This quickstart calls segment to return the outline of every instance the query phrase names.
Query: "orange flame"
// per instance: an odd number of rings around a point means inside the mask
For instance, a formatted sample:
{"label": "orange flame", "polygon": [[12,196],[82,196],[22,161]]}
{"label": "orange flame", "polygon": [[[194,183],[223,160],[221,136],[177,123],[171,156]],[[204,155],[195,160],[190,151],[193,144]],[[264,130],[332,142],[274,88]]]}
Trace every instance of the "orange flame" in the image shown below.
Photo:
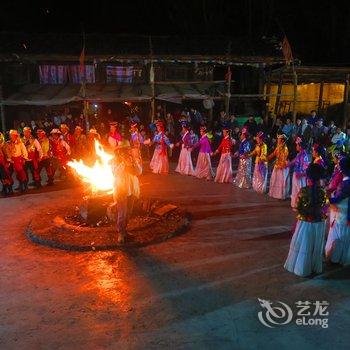
{"label": "orange flame", "polygon": [[101,191],[111,193],[113,192],[113,188],[114,178],[112,168],[110,162],[114,156],[104,151],[102,145],[95,139],[95,148],[97,159],[94,165],[91,167],[84,164],[83,160],[74,160],[67,163],[67,165],[74,169],[81,178],[83,182],[87,183],[90,185],[93,192]]}

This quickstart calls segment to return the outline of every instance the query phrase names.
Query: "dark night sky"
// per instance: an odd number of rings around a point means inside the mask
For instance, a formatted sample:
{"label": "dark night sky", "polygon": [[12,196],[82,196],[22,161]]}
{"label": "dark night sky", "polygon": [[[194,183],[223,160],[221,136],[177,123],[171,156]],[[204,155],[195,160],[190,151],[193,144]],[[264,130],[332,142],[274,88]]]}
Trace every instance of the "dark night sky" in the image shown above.
{"label": "dark night sky", "polygon": [[305,63],[350,64],[350,0],[295,0],[291,1],[279,0],[145,0],[83,1],[30,1],[26,7],[15,1],[3,0],[0,15],[0,30],[5,31],[79,33],[83,25],[86,32],[101,33],[143,34],[162,35],[226,35],[234,37],[249,37],[260,40],[264,35],[270,37],[274,35],[281,37],[285,31],[295,54]]}

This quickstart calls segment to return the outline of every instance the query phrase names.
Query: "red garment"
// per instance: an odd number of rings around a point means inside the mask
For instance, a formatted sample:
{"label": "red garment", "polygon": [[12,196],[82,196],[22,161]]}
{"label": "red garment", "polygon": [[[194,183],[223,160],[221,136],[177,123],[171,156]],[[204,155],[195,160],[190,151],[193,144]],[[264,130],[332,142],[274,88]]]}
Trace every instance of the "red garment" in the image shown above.
{"label": "red garment", "polygon": [[61,165],[65,167],[67,163],[68,159],[67,158],[67,151],[65,147],[63,146],[62,141],[61,139],[53,140],[55,139],[51,140],[52,151],[53,157],[57,158]]}
{"label": "red garment", "polygon": [[233,145],[233,143],[230,137],[228,136],[224,138],[223,138],[217,150],[218,151],[222,153],[230,153]]}
{"label": "red garment", "polygon": [[121,134],[120,134],[116,131],[114,132],[109,132],[109,137],[110,137],[116,140],[116,144],[118,144],[119,141],[122,141],[122,137]]}
{"label": "red garment", "polygon": [[10,170],[10,164],[7,160],[5,155],[1,148],[0,149],[0,179],[3,185],[8,186],[6,185],[11,185],[14,183],[13,182]]}
{"label": "red garment", "polygon": [[62,139],[72,148],[74,148],[76,144],[76,141],[74,135],[73,135],[69,133],[65,133],[67,134],[62,134]]}
{"label": "red garment", "polygon": [[23,157],[19,156],[20,157],[12,157],[11,159],[13,163],[13,168],[16,174],[17,180],[20,182],[24,182],[28,181],[27,175],[25,170],[24,167],[25,163],[25,159]]}
{"label": "red garment", "polygon": [[32,174],[33,180],[39,182],[41,181],[40,173],[39,168],[39,154],[37,150],[34,145],[34,143],[35,139],[31,137],[31,138],[27,139],[23,139],[23,142],[26,147],[28,153],[28,157],[29,161],[26,162],[26,167]]}

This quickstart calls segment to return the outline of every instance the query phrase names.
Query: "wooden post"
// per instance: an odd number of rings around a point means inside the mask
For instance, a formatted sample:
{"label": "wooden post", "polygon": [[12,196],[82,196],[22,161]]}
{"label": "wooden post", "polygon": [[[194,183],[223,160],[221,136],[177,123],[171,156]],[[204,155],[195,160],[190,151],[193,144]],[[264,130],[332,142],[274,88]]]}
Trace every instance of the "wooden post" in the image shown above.
{"label": "wooden post", "polygon": [[5,108],[3,102],[2,86],[0,86],[0,108],[1,124],[1,128],[3,133],[7,132],[6,131],[5,111]]}
{"label": "wooden post", "polygon": [[231,95],[231,71],[230,66],[228,66],[227,71],[227,89],[225,101],[225,110],[227,117],[229,114],[230,101]]}
{"label": "wooden post", "polygon": [[270,95],[271,91],[271,70],[269,70],[267,79],[265,79],[266,83],[264,99],[265,101],[265,116],[268,116],[269,114]]}
{"label": "wooden post", "polygon": [[295,70],[293,68],[293,115],[293,121],[294,125],[296,123],[297,107],[297,89],[298,83],[297,74]]}
{"label": "wooden post", "polygon": [[322,108],[323,100],[323,98],[324,82],[325,81],[321,81],[320,86],[319,92],[318,105],[318,114],[319,116]]}
{"label": "wooden post", "polygon": [[348,74],[347,73],[346,78],[344,85],[344,101],[343,118],[343,128],[345,129],[347,125],[348,119],[348,101],[349,89],[349,85],[350,75]]}
{"label": "wooden post", "polygon": [[151,121],[154,122],[155,116],[155,89],[154,74],[154,70],[153,61],[151,61],[150,72],[150,78],[149,76],[151,87],[151,94],[152,92],[151,101]]}
{"label": "wooden post", "polygon": [[88,101],[84,100],[83,103],[83,112],[85,123],[86,133],[88,133],[90,128],[89,121],[89,117],[88,113],[89,105]]}
{"label": "wooden post", "polygon": [[279,77],[278,87],[276,99],[274,110],[275,119],[277,118],[278,110],[279,112],[280,96],[282,91],[283,79],[283,70],[281,69]]}

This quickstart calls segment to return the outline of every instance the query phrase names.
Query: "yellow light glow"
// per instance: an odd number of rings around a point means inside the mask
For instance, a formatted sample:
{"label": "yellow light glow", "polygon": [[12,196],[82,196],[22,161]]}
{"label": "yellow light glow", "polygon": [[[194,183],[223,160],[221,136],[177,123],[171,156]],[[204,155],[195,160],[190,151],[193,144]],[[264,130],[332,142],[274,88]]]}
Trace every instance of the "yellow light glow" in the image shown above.
{"label": "yellow light glow", "polygon": [[84,164],[83,160],[74,160],[67,163],[67,165],[74,169],[80,177],[82,181],[90,185],[93,192],[101,191],[111,193],[113,192],[113,188],[114,178],[111,164],[110,163],[114,156],[104,151],[102,145],[95,139],[95,148],[97,159],[94,165],[91,167]]}

